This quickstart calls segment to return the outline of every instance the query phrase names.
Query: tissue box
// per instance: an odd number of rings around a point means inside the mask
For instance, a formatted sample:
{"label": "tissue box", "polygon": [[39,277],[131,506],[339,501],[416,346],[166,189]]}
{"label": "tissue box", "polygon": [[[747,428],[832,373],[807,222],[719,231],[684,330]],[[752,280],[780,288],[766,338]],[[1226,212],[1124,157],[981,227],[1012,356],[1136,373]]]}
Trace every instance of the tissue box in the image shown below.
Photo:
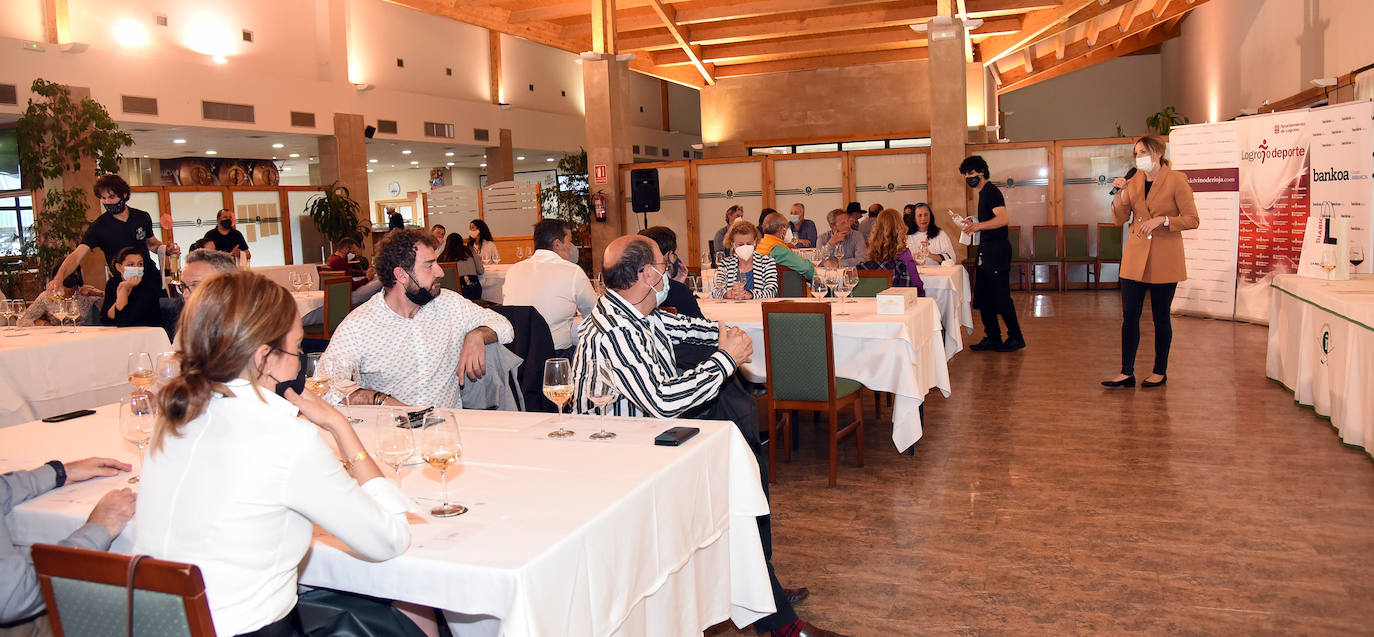
{"label": "tissue box", "polygon": [[876,310],[879,315],[902,315],[915,306],[920,293],[913,287],[891,287],[877,294],[876,301]]}

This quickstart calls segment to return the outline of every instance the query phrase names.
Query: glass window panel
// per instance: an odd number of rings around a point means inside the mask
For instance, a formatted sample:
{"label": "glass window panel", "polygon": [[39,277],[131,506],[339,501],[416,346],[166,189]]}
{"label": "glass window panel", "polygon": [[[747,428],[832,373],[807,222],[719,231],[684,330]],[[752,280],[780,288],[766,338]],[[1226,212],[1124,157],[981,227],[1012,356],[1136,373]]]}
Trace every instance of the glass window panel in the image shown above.
{"label": "glass window panel", "polygon": [[[832,209],[845,207],[842,172],[843,157],[807,158],[798,157],[774,162],[774,183],[776,209],[787,211],[793,203],[803,203],[810,213],[808,217],[817,224],[819,233],[827,229],[823,216]],[[757,223],[757,215],[752,216],[746,208],[746,219]]]}
{"label": "glass window panel", "polygon": [[319,233],[315,230],[309,216],[305,213],[307,202],[320,191],[287,191],[288,209],[288,218],[292,240],[292,260],[294,264],[315,263],[323,262],[325,256],[316,253],[306,254],[303,248],[303,226],[308,226],[308,230],[312,235],[313,246],[321,242]]}
{"label": "glass window panel", "polygon": [[32,200],[31,196],[27,195],[19,196],[19,203],[21,207],[32,207]]}
{"label": "glass window panel", "polygon": [[173,241],[185,249],[189,249],[190,245],[203,237],[214,226],[217,213],[223,206],[223,199],[221,191],[174,191],[169,193],[170,212],[173,218]]}
{"label": "glass window panel", "polygon": [[235,191],[231,193],[237,228],[248,242],[252,257],[251,263],[255,266],[272,266],[285,265],[282,220],[279,195],[277,191]]}
{"label": "glass window panel", "polygon": [[19,254],[22,241],[22,236],[20,230],[19,214],[14,209],[14,198],[0,199],[0,255],[9,256]]}
{"label": "glass window panel", "polygon": [[1064,219],[1066,224],[1088,224],[1090,231],[1090,244],[1095,248],[1097,223],[1112,223],[1109,193],[1113,179],[1123,175],[1133,164],[1132,147],[1130,143],[1108,145],[1070,146],[1063,148]]}
{"label": "glass window panel", "polygon": [[845,142],[841,144],[841,149],[846,151],[855,150],[860,150],[881,149],[885,148],[885,142],[882,140],[872,140],[868,141],[863,141]]}
{"label": "glass window panel", "polygon": [[749,153],[754,156],[784,154],[792,154],[794,149],[790,146],[774,146],[770,147],[766,147],[752,148]]}
{"label": "glass window panel", "polygon": [[930,138],[908,138],[904,139],[895,139],[889,140],[889,148],[929,147],[931,144]]}
{"label": "glass window panel", "polygon": [[826,152],[839,151],[839,143],[818,143],[816,144],[811,144],[797,145],[795,148],[797,153]]}
{"label": "glass window panel", "polygon": [[[1048,191],[1049,153],[1045,147],[1015,149],[990,149],[970,153],[982,156],[988,163],[990,171],[990,181],[1001,189],[1010,217],[1010,225],[1020,227],[1020,238],[1022,254],[1030,255],[1034,225],[1047,225],[1049,220]],[[969,215],[976,215],[976,208],[970,206]]]}
{"label": "glass window panel", "polygon": [[[896,154],[863,155],[854,157],[854,176],[856,197],[864,207],[874,202],[901,211],[906,204],[928,201],[927,182],[927,153],[904,153]],[[937,215],[937,223],[951,230],[955,227],[946,215]]]}

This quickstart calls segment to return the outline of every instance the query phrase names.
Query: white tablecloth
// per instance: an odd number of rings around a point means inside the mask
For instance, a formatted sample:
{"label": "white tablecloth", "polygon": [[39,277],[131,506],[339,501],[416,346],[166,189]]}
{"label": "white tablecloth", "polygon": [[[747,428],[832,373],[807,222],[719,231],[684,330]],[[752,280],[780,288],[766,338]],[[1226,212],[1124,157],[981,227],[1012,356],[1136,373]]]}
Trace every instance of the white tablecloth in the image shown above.
{"label": "white tablecloth", "polygon": [[1344,443],[1361,447],[1374,456],[1374,336],[1374,276],[1358,275],[1351,281],[1331,282],[1301,277],[1291,274],[1279,274],[1272,282],[1272,308],[1268,336],[1266,375],[1291,390],[1300,404],[1313,407],[1317,414],[1329,417]]}
{"label": "white tablecloth", "polygon": [[292,296],[295,301],[300,316],[305,318],[310,312],[323,307],[324,302],[324,292],[320,291],[310,291],[296,292],[292,291]]}
{"label": "white tablecloth", "polygon": [[927,297],[934,299],[938,306],[944,331],[946,358],[951,358],[963,348],[961,325],[972,334],[973,327],[971,307],[971,286],[967,269],[958,264],[946,266],[919,266],[919,270]]}
{"label": "white tablecloth", "polygon": [[288,275],[293,272],[308,276],[311,284],[309,290],[320,290],[318,269],[317,264],[301,264],[293,265],[258,267],[251,268],[252,272],[263,275],[275,281],[288,289],[292,289]]}
{"label": "white tablecloth", "polygon": [[482,298],[493,303],[503,303],[503,288],[507,272],[512,264],[494,264],[492,265],[484,265],[484,272],[479,278],[482,288]]}
{"label": "white tablecloth", "polygon": [[[935,302],[928,298],[923,298],[903,316],[877,315],[875,299],[852,299],[844,305],[849,316],[838,316],[839,304],[832,302],[832,326],[834,333],[836,375],[858,381],[871,390],[894,393],[892,440],[899,451],[904,451],[920,439],[922,430],[919,408],[930,388],[938,388],[946,396],[950,395],[950,382],[944,349],[939,342],[940,318]],[[699,302],[704,315],[709,319],[740,327],[754,340],[755,351],[751,361],[742,368],[745,377],[754,382],[763,382],[766,378],[761,301],[719,301],[703,299]],[[786,302],[815,302],[797,299]]]}
{"label": "white tablecloth", "polygon": [[[730,617],[743,626],[774,609],[754,516],[768,512],[755,459],[734,426],[728,422],[692,421],[702,432],[682,447],[655,447],[651,438],[675,422],[612,418],[608,427],[620,436],[606,443],[586,440],[598,422],[592,417],[570,417],[576,440],[548,440],[550,414],[474,411],[457,412],[465,449],[463,462],[449,474],[450,499],[471,509],[456,518],[412,517],[412,545],[402,557],[374,564],[352,557],[335,538],[319,531],[300,578],[301,583],[402,600],[463,614],[453,626],[458,633],[519,636],[690,635]],[[31,468],[51,459],[107,455],[133,461],[135,449],[118,438],[113,405],[92,416],[56,424],[32,423],[0,430],[0,471]],[[62,488],[16,507],[8,520],[15,542],[22,545],[62,538],[80,525],[97,499],[108,490],[125,486],[126,475]],[[441,496],[438,471],[422,465],[402,468],[403,488],[427,511]],[[370,446],[378,408],[352,407],[353,415],[365,418],[358,434]],[[129,552],[133,535],[132,527],[118,537],[111,550]]]}
{"label": "white tablecloth", "polygon": [[58,327],[31,327],[22,329],[23,335],[9,336],[12,332],[0,331],[0,428],[116,401],[122,393],[131,392],[133,388],[128,382],[128,354],[146,351],[151,355],[172,349],[164,329],[148,327],[126,328],[102,327],[80,327],[78,333],[57,333]]}

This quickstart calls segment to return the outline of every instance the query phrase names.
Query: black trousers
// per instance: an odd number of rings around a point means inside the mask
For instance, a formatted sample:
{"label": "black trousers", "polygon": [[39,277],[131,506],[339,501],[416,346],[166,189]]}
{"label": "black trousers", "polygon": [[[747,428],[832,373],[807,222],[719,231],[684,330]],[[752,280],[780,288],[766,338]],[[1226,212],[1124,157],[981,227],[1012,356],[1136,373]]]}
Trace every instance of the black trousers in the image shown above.
{"label": "black trousers", "polygon": [[[734,423],[749,445],[758,465],[764,493],[768,497],[769,490],[767,457],[763,450],[759,435],[757,402],[736,374],[726,381],[715,400],[698,413],[688,412],[690,417],[713,420],[728,420]],[[765,515],[756,518],[762,547],[769,575],[776,612],[756,621],[753,625],[758,634],[768,633],[788,625],[798,618],[775,574],[771,559],[772,552],[771,533],[771,516]]]}
{"label": "black trousers", "polygon": [[990,339],[1001,341],[1001,331],[998,321],[999,316],[1005,325],[1009,338],[1023,338],[1010,291],[1009,277],[1010,267],[1010,243],[1004,240],[980,245],[974,283],[973,305],[979,309],[986,335]]}
{"label": "black trousers", "polygon": [[1170,308],[1178,283],[1150,284],[1127,279],[1121,279],[1123,321],[1122,326],[1122,374],[1133,375],[1134,364],[1140,339],[1140,322],[1145,296],[1149,294],[1154,328],[1155,356],[1153,374],[1165,375],[1172,338]]}

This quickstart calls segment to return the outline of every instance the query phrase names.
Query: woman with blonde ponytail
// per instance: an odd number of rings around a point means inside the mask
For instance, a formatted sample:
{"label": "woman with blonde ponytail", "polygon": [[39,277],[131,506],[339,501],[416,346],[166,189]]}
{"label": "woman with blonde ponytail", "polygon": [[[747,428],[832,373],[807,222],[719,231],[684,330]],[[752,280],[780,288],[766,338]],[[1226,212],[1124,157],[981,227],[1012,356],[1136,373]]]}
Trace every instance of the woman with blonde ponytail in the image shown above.
{"label": "woman with blonde ponytail", "polygon": [[[383,477],[346,418],[316,395],[302,391],[303,332],[294,301],[285,288],[258,274],[239,272],[210,278],[191,295],[180,319],[178,331],[182,376],[169,382],[159,394],[159,420],[142,470],[134,551],[160,558],[196,564],[201,569],[217,635],[283,635],[300,631],[296,615],[297,569],[311,543],[314,524],[320,525],[366,559],[385,560],[400,555],[410,544],[405,514],[410,502],[398,487]],[[328,432],[343,458],[341,462],[318,433]]]}

